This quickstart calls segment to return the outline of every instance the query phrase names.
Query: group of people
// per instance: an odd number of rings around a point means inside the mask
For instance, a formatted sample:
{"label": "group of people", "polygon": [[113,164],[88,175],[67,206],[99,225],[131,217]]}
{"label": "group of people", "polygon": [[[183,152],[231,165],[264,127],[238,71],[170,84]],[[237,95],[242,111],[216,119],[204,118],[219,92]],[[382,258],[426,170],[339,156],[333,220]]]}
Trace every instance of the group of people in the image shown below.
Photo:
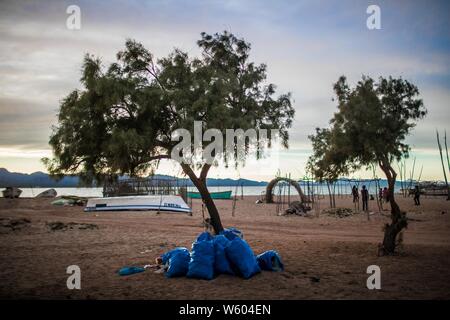
{"label": "group of people", "polygon": [[[368,206],[369,194],[368,190],[364,184],[362,187],[361,194],[361,196],[363,208],[364,211],[368,211]],[[352,188],[353,203],[359,203],[359,193],[358,188],[355,184]]]}
{"label": "group of people", "polygon": [[379,199],[382,199],[385,203],[389,202],[389,191],[387,187],[383,187],[385,188],[379,188]]}
{"label": "group of people", "polygon": [[[362,201],[363,211],[368,211],[368,206],[369,194],[368,190],[364,184],[362,187],[361,193],[361,197]],[[381,199],[386,203],[390,201],[390,198],[389,189],[386,187],[382,188],[379,188],[379,199]],[[413,192],[415,205],[420,205],[420,191],[419,186],[416,185]],[[358,188],[355,184],[352,188],[353,203],[359,203],[359,193]]]}

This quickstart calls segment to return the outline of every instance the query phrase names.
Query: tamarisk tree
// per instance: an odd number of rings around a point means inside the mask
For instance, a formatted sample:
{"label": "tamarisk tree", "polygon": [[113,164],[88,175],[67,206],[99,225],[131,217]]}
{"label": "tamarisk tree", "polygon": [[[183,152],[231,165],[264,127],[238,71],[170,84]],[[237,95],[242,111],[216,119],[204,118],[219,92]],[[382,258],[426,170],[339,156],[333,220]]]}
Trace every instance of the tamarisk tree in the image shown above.
{"label": "tamarisk tree", "polygon": [[423,118],[427,112],[419,95],[418,88],[406,80],[380,77],[377,83],[371,78],[364,75],[354,88],[349,86],[344,75],[334,84],[334,91],[337,97],[338,109],[330,121],[330,128],[316,129],[316,133],[310,136],[313,148],[313,153],[309,160],[309,166],[313,173],[321,179],[332,180],[364,167],[368,168],[372,165],[378,165],[387,178],[389,189],[389,198],[391,209],[391,224],[386,224],[384,238],[381,249],[386,254],[391,254],[395,252],[397,236],[401,230],[407,226],[406,213],[401,211],[395,199],[394,191],[397,174],[392,165],[393,161],[398,161],[403,157],[408,157],[410,147],[405,143],[405,139],[415,125],[418,120]]}
{"label": "tamarisk tree", "polygon": [[[85,181],[100,180],[105,177],[117,177],[121,175],[142,176],[155,169],[161,159],[169,159],[179,142],[171,134],[178,129],[187,130],[193,137],[196,120],[202,123],[202,130],[217,129],[223,136],[212,135],[214,139],[223,139],[226,129],[277,130],[283,145],[287,147],[288,139],[288,129],[291,125],[294,113],[289,92],[275,97],[275,85],[266,83],[266,65],[249,61],[250,44],[228,32],[211,35],[202,32],[198,45],[201,53],[198,57],[189,57],[187,53],[177,49],[165,57],[157,60],[142,44],[132,40],[126,41],[124,50],[117,53],[117,60],[105,69],[99,59],[87,54],[84,59],[81,81],[84,89],[72,91],[61,103],[57,124],[54,128],[49,142],[53,149],[54,158],[43,160],[52,175],[77,174]],[[220,162],[207,162],[191,157],[189,161],[181,161],[181,168],[199,190],[210,216],[211,223],[216,233],[223,229],[218,211],[206,186],[206,180],[210,167]],[[235,156],[239,151],[237,147],[228,152],[212,151],[213,156],[221,154],[226,165],[242,163],[252,147],[248,138],[244,144],[243,156]],[[257,150],[271,146],[271,135],[259,136]],[[238,138],[226,143],[237,146]],[[192,145],[191,154],[195,154],[197,146]],[[181,159],[188,158],[185,152]]]}

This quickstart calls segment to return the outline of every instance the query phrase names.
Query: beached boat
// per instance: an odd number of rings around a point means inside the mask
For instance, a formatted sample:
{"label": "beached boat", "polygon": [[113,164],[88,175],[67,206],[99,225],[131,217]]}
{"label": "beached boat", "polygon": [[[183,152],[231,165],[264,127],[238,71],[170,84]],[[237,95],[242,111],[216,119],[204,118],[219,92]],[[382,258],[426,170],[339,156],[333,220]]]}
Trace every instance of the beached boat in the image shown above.
{"label": "beached boat", "polygon": [[143,196],[131,196],[115,197],[93,198],[89,199],[84,210],[88,212],[93,211],[113,211],[136,210],[170,211],[177,212],[192,213],[191,209],[180,196],[172,195],[147,195]]}
{"label": "beached boat", "polygon": [[55,198],[57,195],[57,193],[55,189],[49,189],[40,193],[35,197],[38,198]]}
{"label": "beached boat", "polygon": [[[231,197],[232,191],[222,191],[220,192],[211,192],[210,194],[212,199],[231,199]],[[188,198],[197,199],[201,199],[201,196],[199,192],[187,192],[187,194]]]}
{"label": "beached boat", "polygon": [[6,189],[2,191],[3,197],[6,198],[18,198],[22,192],[22,190],[16,187],[6,187]]}

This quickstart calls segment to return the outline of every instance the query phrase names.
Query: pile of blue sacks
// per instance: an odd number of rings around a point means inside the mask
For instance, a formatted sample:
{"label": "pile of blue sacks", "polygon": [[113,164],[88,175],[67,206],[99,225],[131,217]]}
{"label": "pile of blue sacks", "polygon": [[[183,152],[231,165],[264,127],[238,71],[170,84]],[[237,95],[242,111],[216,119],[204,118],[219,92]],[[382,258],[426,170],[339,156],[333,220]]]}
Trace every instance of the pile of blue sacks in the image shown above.
{"label": "pile of blue sacks", "polygon": [[161,255],[162,263],[169,266],[164,274],[168,277],[177,277],[186,276],[190,278],[206,279],[210,280],[221,274],[236,275],[247,279],[258,273],[262,270],[275,271],[281,271],[285,269],[278,253],[273,250],[267,251],[257,256],[256,257],[248,244],[243,238],[242,232],[234,228],[227,228],[218,235],[214,236],[207,232],[201,233],[193,244],[191,252],[186,248],[180,246]]}

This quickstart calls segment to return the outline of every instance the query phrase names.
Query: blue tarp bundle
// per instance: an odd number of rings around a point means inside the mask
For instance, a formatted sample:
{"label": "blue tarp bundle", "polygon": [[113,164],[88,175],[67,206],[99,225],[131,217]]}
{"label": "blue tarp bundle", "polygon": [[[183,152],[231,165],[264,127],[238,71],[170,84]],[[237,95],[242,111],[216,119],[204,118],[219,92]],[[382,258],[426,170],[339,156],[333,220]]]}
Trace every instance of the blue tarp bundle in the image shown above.
{"label": "blue tarp bundle", "polygon": [[273,250],[269,250],[261,254],[256,257],[259,266],[262,270],[273,271],[282,271],[284,270],[284,266],[281,260],[281,258],[277,252]]}
{"label": "blue tarp bundle", "polygon": [[212,236],[209,232],[204,232],[200,234],[192,245],[191,253],[185,248],[176,248],[166,253],[161,256],[163,264],[170,264],[165,276],[171,277],[182,276],[211,280],[215,276],[222,274],[238,275],[247,279],[263,270],[280,271],[284,268],[280,257],[276,251],[271,250],[263,253],[256,257],[248,244],[243,238],[242,232],[234,228],[229,228],[222,231],[220,235]]}
{"label": "blue tarp bundle", "polygon": [[168,264],[168,268],[165,274],[168,277],[177,277],[186,276],[188,269],[190,258],[190,254],[188,249],[183,247],[179,247],[165,253],[161,257],[163,265]]}
{"label": "blue tarp bundle", "polygon": [[259,267],[255,256],[252,250],[245,240],[237,237],[231,241],[229,245],[225,248],[225,252],[227,257],[230,262],[235,268],[240,276],[246,279],[261,271]]}
{"label": "blue tarp bundle", "polygon": [[225,236],[227,239],[231,241],[235,239],[236,237],[243,238],[243,235],[241,231],[233,227],[229,227],[231,228],[224,229],[220,234]]}
{"label": "blue tarp bundle", "polygon": [[234,275],[231,265],[227,257],[225,252],[225,248],[231,243],[224,235],[216,235],[213,240],[214,243],[215,257],[214,269],[216,274],[227,274]]}
{"label": "blue tarp bundle", "polygon": [[191,278],[195,278],[211,280],[214,276],[214,257],[215,253],[214,249],[214,245],[212,237],[209,233],[205,232],[200,234],[196,241],[192,245],[192,250],[190,256],[189,266],[187,274],[187,277]]}

